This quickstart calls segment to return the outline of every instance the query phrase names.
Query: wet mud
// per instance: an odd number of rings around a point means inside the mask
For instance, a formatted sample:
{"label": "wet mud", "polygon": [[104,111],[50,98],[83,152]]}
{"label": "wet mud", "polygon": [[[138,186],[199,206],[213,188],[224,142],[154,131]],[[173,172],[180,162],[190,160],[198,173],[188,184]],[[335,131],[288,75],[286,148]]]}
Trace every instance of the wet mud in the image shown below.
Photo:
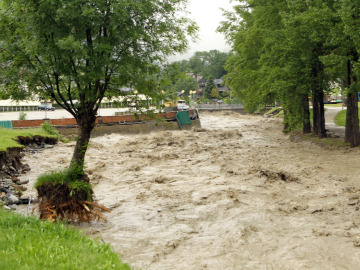
{"label": "wet mud", "polygon": [[[200,114],[202,128],[189,131],[170,131],[141,135],[123,135],[113,134],[92,140],[86,158],[87,172],[94,186],[95,195],[99,203],[111,209],[112,213],[106,214],[107,222],[95,222],[89,225],[83,225],[79,228],[92,237],[100,237],[120,253],[123,259],[137,269],[358,269],[360,263],[360,150],[341,147],[333,149],[321,147],[310,142],[292,141],[283,133],[280,120],[226,112]],[[32,169],[27,176],[31,185],[39,174],[54,169],[64,168],[68,166],[73,148],[73,144],[59,144],[53,149],[46,150],[39,154],[28,155],[25,159]],[[36,194],[34,190],[28,189],[30,193]]]}

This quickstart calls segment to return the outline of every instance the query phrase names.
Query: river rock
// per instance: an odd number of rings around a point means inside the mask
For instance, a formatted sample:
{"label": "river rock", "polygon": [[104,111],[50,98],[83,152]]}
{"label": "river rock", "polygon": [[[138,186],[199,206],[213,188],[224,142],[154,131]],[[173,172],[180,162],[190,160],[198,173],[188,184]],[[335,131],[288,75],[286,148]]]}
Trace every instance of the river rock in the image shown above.
{"label": "river rock", "polygon": [[17,209],[17,205],[16,204],[12,204],[12,205],[7,206],[11,209],[9,210],[16,210]]}
{"label": "river rock", "polygon": [[29,182],[29,180],[23,180],[17,183],[20,185],[28,184]]}
{"label": "river rock", "polygon": [[15,183],[17,183],[21,181],[19,178],[14,176],[14,177],[11,178],[11,180]]}
{"label": "river rock", "polygon": [[19,203],[19,199],[16,195],[12,194],[9,194],[7,197],[8,203],[10,204],[14,204]]}
{"label": "river rock", "polygon": [[26,191],[27,189],[27,187],[20,185],[12,184],[12,188],[13,187],[15,191]]}
{"label": "river rock", "polygon": [[55,146],[51,145],[46,144],[42,147],[45,149],[50,149],[54,147]]}

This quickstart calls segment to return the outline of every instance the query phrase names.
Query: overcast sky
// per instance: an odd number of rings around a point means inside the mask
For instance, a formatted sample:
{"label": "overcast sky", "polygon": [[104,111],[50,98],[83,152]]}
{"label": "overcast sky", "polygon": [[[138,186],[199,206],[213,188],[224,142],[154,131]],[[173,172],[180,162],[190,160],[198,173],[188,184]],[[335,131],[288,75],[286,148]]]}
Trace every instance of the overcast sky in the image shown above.
{"label": "overcast sky", "polygon": [[215,49],[224,52],[230,51],[230,46],[226,43],[223,35],[215,32],[220,23],[224,18],[220,9],[220,7],[230,11],[232,5],[229,0],[190,0],[189,2],[188,11],[192,13],[188,16],[192,19],[197,23],[200,28],[199,31],[199,40],[195,43],[190,43],[190,49],[187,54],[173,56],[168,60],[175,61],[189,58],[197,51],[207,51]]}

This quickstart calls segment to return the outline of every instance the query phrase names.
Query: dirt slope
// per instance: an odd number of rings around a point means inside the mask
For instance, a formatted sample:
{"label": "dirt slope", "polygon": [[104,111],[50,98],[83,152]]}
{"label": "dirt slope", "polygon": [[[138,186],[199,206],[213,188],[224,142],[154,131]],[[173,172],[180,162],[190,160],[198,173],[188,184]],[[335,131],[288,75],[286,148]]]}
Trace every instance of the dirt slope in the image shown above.
{"label": "dirt slope", "polygon": [[[112,213],[107,214],[108,222],[81,226],[83,230],[93,237],[100,236],[106,242],[111,244],[131,266],[146,269],[358,269],[360,262],[360,178],[359,159],[360,149],[325,148],[306,142],[293,143],[281,133],[281,124],[275,119],[240,115],[235,113],[207,113],[200,115],[203,129],[195,131],[175,131],[133,136],[110,135],[92,140],[86,161],[88,171],[95,187],[95,193],[100,203],[112,209]],[[26,176],[33,182],[38,175],[50,169],[68,166],[72,151],[71,145],[60,145],[39,155],[28,156],[26,161],[33,170]]]}

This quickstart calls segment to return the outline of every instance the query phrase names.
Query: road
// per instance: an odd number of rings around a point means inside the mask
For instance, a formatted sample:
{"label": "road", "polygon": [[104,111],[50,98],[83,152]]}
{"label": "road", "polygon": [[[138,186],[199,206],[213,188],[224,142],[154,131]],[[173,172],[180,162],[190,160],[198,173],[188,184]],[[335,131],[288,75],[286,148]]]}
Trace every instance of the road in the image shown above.
{"label": "road", "polygon": [[334,136],[344,137],[345,135],[345,127],[339,126],[336,125],[334,121],[334,120],[336,116],[342,109],[341,107],[326,107],[325,115],[326,129],[328,129],[329,130],[331,135]]}

